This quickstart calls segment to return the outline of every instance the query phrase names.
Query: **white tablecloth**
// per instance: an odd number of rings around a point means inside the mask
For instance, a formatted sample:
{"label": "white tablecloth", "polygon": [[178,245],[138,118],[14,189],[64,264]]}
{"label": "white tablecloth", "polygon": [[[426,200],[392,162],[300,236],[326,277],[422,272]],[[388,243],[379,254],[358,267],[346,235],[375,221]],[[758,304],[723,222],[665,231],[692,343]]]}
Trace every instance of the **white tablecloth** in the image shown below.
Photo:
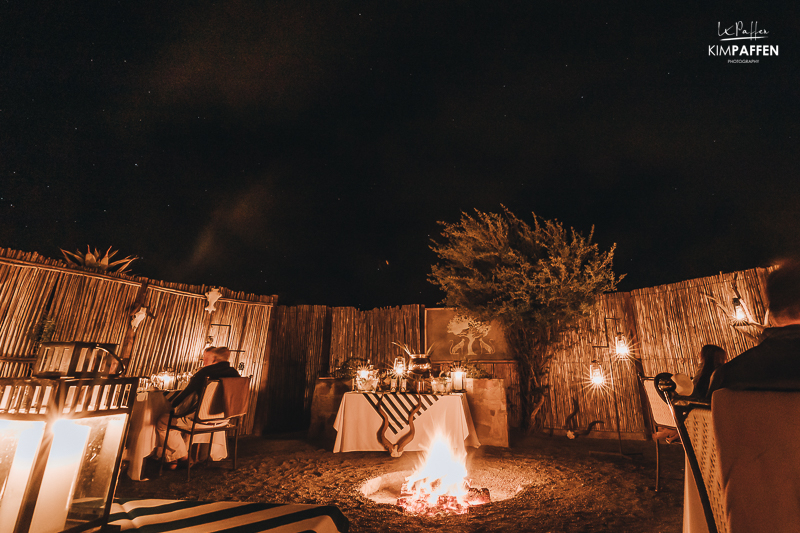
{"label": "white tablecloth", "polygon": [[[438,432],[448,437],[453,448],[461,452],[465,452],[465,446],[480,446],[470,413],[465,394],[451,394],[439,396],[424,395],[425,407],[414,419],[415,437],[405,446],[404,451],[418,451],[425,450]],[[378,438],[377,434],[383,421],[367,394],[353,392],[344,394],[334,425],[337,435],[333,452],[364,451],[385,451]],[[395,444],[410,430],[406,426],[396,434],[388,427],[384,433],[389,442]],[[416,394],[409,394],[402,397],[416,404],[417,398]]]}
{"label": "white tablecloth", "polygon": [[[161,415],[169,412],[171,406],[168,399],[172,392],[156,391],[139,392],[132,410],[127,441],[123,456],[129,463],[127,474],[132,480],[138,481],[142,479],[141,475],[144,459],[152,453],[157,444],[155,425]],[[226,433],[222,431],[211,434],[196,435],[193,441],[195,443],[205,443],[212,442],[210,456],[212,460],[219,460],[227,457]],[[188,443],[188,433],[186,439]]]}

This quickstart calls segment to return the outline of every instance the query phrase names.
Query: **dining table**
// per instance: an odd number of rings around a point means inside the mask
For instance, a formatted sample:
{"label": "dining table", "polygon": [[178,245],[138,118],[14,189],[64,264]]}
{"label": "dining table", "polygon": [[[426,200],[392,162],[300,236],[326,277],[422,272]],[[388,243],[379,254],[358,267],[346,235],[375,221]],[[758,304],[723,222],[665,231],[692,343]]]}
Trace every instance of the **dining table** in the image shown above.
{"label": "dining table", "polygon": [[[123,460],[128,462],[127,474],[129,478],[135,481],[143,480],[143,468],[145,459],[153,453],[157,445],[157,439],[156,424],[161,416],[168,413],[171,408],[170,400],[179,394],[181,390],[148,390],[138,392],[131,413],[128,435],[123,455]],[[209,452],[210,459],[215,461],[227,458],[227,442],[225,430],[209,434],[194,435],[193,443],[202,444],[211,444]],[[189,436],[183,435],[188,440]]]}
{"label": "dining table", "polygon": [[384,424],[383,436],[388,443],[396,446],[412,430],[408,422],[413,421],[413,438],[406,443],[402,451],[423,451],[429,448],[435,437],[440,436],[448,440],[453,450],[466,454],[466,447],[480,447],[465,393],[436,394],[421,394],[406,392],[348,392],[343,395],[334,424],[337,433],[333,453],[357,451],[387,451],[379,433]]}

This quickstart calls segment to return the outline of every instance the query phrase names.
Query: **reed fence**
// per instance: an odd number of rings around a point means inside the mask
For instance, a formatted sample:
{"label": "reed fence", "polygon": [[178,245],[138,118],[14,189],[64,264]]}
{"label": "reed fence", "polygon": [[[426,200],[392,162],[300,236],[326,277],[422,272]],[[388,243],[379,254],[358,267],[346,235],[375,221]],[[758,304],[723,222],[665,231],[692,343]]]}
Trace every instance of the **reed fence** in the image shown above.
{"label": "reed fence", "polygon": [[[234,350],[231,363],[244,375],[251,375],[251,405],[257,405],[268,342],[267,336],[271,312],[277,297],[253,295],[218,288],[223,296],[216,303],[216,310],[211,313],[205,311],[207,300],[204,295],[211,287],[171,283],[126,275],[73,269],[61,262],[38,255],[0,248],[0,375],[10,377],[27,376],[36,357],[37,343],[31,334],[47,320],[53,325],[51,340],[96,342],[118,344],[124,352],[126,340],[131,340],[126,375],[148,377],[162,370],[188,371],[200,367],[200,356],[210,332],[223,326],[226,331],[225,344]],[[149,315],[134,332],[130,320],[140,304],[147,308]],[[256,421],[255,408],[251,410],[244,422],[245,433],[252,433]]]}
{"label": "reed fence", "polygon": [[275,310],[274,327],[268,362],[269,368],[267,383],[262,399],[264,417],[260,420],[263,431],[288,431],[308,428],[313,392],[317,377],[324,374],[328,363],[329,309],[325,306],[316,306],[306,305],[293,307],[278,306]]}
{"label": "reed fence", "polygon": [[399,307],[373,309],[369,311],[361,311],[351,307],[340,307],[331,309],[331,330],[330,353],[328,371],[332,373],[349,359],[363,360],[377,368],[386,369],[391,368],[395,358],[404,355],[403,349],[395,344],[406,345],[414,352],[424,351],[421,344],[421,320],[423,307],[418,305],[407,305]]}
{"label": "reed fence", "polygon": [[[207,286],[184,285],[123,275],[74,270],[59,261],[32,254],[0,248],[0,376],[24,376],[35,358],[36,343],[29,335],[36,325],[50,319],[54,325],[52,340],[65,340],[113,343],[129,347],[128,375],[146,376],[169,367],[181,372],[199,367],[199,354],[210,338],[233,349],[233,363],[243,375],[252,375],[251,412],[246,421],[247,433],[302,429],[307,426],[315,381],[352,359],[367,361],[377,368],[387,368],[403,351],[392,342],[408,345],[414,351],[424,351],[424,306],[412,305],[363,311],[349,307],[277,306],[277,296],[261,296],[220,289],[223,295],[212,314],[205,311]],[[555,346],[548,380],[550,388],[538,422],[551,432],[586,428],[594,421],[594,435],[642,437],[648,433],[635,371],[639,366],[647,376],[663,371],[695,374],[699,349],[707,343],[720,345],[731,358],[756,344],[757,327],[732,325],[732,299],[738,295],[755,322],[765,320],[764,269],[753,269],[599,297],[591,317],[582,321]],[[519,425],[519,385],[515,362],[480,362],[489,373],[505,380],[511,425]],[[614,335],[625,334],[633,349],[633,361],[616,361],[613,352]],[[588,367],[596,360],[609,378],[610,386],[599,390],[588,385]],[[132,332],[130,321],[132,313],[142,304],[151,314]]]}

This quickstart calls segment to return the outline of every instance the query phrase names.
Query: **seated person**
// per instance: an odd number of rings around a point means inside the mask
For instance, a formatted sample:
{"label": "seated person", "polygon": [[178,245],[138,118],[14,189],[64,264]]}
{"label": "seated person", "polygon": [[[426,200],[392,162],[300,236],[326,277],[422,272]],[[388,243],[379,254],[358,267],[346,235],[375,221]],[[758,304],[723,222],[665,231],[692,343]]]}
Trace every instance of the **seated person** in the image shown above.
{"label": "seated person", "polygon": [[[192,419],[190,415],[196,411],[203,386],[207,378],[240,377],[239,373],[229,365],[230,351],[227,347],[210,347],[203,352],[203,367],[194,374],[183,391],[171,400],[172,409],[174,413],[173,426],[192,428]],[[170,468],[174,469],[179,461],[188,460],[189,451],[182,435],[179,431],[170,431],[166,447],[165,461],[170,464]],[[157,441],[156,457],[160,459],[170,413],[166,413],[159,418],[156,425]]]}
{"label": "seated person", "polygon": [[715,390],[722,388],[741,390],[800,390],[800,261],[793,259],[784,261],[778,268],[769,274],[766,284],[766,291],[771,322],[777,326],[765,329],[758,345],[748,350],[721,366],[713,373],[708,391],[709,398]]}
{"label": "seated person", "polygon": [[727,356],[726,352],[721,347],[710,344],[702,346],[700,353],[700,368],[692,380],[693,386],[692,396],[703,398],[706,396],[713,371],[725,363]]}

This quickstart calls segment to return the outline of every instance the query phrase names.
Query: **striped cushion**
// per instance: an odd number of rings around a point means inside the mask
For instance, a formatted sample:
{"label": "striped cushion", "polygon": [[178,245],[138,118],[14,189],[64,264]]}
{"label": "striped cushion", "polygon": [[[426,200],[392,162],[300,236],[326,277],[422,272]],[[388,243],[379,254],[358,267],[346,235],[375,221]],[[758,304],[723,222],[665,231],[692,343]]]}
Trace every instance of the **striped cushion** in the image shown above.
{"label": "striped cushion", "polygon": [[117,499],[112,506],[108,524],[120,526],[122,531],[145,533],[157,533],[175,531],[186,533],[229,532],[244,533],[268,531],[287,533],[291,532],[346,533],[350,524],[336,506],[234,502],[209,502],[170,500],[125,500]]}

